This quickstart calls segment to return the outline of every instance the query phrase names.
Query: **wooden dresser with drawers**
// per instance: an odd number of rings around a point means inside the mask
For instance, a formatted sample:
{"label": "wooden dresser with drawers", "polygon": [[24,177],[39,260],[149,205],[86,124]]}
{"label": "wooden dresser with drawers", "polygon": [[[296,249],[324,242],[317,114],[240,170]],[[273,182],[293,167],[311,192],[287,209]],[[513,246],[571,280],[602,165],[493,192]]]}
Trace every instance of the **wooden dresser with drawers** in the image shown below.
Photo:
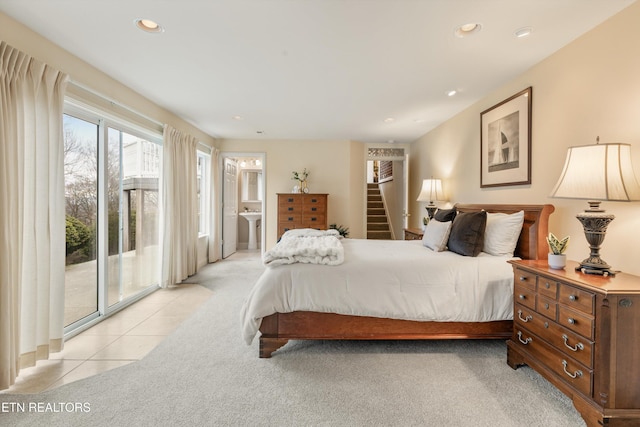
{"label": "wooden dresser with drawers", "polygon": [[566,268],[561,270],[550,269],[545,261],[518,260],[510,261],[514,270],[514,325],[513,336],[508,342],[508,364],[515,369],[520,365],[527,364],[569,397],[589,427],[602,426],[640,426],[640,277],[622,273],[612,276],[590,275],[575,271],[576,262],[567,262]]}
{"label": "wooden dresser with drawers", "polygon": [[328,194],[288,193],[278,193],[278,230],[277,237],[278,241],[287,230],[300,228],[328,229],[327,216],[327,204]]}

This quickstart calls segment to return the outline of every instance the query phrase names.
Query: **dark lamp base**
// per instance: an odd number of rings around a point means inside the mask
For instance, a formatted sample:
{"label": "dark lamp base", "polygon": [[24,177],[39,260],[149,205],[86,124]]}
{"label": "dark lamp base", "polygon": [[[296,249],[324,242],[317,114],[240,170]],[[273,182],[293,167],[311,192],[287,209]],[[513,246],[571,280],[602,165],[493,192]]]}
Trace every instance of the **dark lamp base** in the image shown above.
{"label": "dark lamp base", "polygon": [[589,274],[613,275],[616,273],[611,270],[611,266],[601,259],[599,253],[600,247],[605,237],[607,227],[611,221],[616,217],[612,214],[608,214],[603,211],[596,211],[590,209],[575,216],[582,223],[584,230],[586,239],[589,244],[590,250],[590,256],[582,261],[576,269]]}

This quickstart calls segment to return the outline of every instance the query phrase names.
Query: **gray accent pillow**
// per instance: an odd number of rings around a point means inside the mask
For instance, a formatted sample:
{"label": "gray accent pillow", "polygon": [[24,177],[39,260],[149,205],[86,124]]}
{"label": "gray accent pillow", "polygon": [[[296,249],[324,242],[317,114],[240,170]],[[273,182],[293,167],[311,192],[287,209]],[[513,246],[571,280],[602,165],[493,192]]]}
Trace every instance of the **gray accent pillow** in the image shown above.
{"label": "gray accent pillow", "polygon": [[447,245],[449,250],[464,256],[470,256],[475,257],[482,251],[484,244],[484,239],[487,217],[486,211],[481,211],[477,212],[465,212],[457,214],[451,229]]}
{"label": "gray accent pillow", "polygon": [[440,209],[438,208],[434,215],[434,219],[438,221],[443,222],[453,221],[455,218],[457,213],[456,208],[448,209]]}

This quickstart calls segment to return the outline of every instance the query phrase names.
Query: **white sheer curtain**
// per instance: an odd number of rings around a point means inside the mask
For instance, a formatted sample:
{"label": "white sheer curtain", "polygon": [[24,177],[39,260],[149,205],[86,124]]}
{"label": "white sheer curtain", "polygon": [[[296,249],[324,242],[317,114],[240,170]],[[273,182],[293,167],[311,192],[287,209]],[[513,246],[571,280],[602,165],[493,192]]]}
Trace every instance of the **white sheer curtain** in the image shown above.
{"label": "white sheer curtain", "polygon": [[166,287],[180,282],[197,271],[198,215],[197,188],[197,140],[193,137],[170,126],[165,124],[163,147],[163,162],[161,178],[162,216],[162,271],[161,286]]}
{"label": "white sheer curtain", "polygon": [[221,198],[216,196],[216,192],[220,190],[219,155],[220,151],[214,147],[211,154],[210,175],[210,184],[209,188],[212,193],[210,211],[211,209],[208,248],[208,260],[210,263],[215,262],[221,258],[220,243],[220,223],[219,219],[221,212]]}
{"label": "white sheer curtain", "polygon": [[48,358],[50,352],[60,351],[63,346],[65,254],[65,226],[63,112],[64,94],[67,82],[66,75],[1,42],[0,51],[0,390],[13,384],[21,367],[33,366],[37,360]]}

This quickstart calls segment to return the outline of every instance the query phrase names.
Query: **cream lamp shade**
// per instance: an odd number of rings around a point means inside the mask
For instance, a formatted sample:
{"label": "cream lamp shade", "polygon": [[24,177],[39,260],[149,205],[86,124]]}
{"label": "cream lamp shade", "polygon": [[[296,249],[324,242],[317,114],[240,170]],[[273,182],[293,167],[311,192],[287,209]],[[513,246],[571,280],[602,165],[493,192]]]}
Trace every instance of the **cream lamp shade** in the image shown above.
{"label": "cream lamp shade", "polygon": [[422,185],[420,193],[416,201],[428,201],[429,205],[426,208],[429,218],[432,218],[437,208],[434,204],[434,201],[443,200],[443,196],[442,183],[440,179],[435,179],[432,177],[429,179],[424,179]]}
{"label": "cream lamp shade", "polygon": [[631,155],[631,148],[629,144],[614,143],[598,144],[592,145],[569,147],[562,173],[552,192],[550,197],[563,198],[586,199],[591,207],[575,217],[582,223],[591,252],[589,257],[582,261],[577,269],[585,273],[608,275],[616,274],[607,263],[600,258],[599,250],[604,238],[608,224],[615,218],[613,214],[607,214],[600,206],[601,201],[629,201],[640,200],[640,188],[632,166]]}
{"label": "cream lamp shade", "polygon": [[611,143],[569,147],[564,167],[561,175],[550,197],[584,199],[598,201],[625,201],[640,200],[640,187],[635,176],[631,161],[631,146],[627,144],[615,144]]}

